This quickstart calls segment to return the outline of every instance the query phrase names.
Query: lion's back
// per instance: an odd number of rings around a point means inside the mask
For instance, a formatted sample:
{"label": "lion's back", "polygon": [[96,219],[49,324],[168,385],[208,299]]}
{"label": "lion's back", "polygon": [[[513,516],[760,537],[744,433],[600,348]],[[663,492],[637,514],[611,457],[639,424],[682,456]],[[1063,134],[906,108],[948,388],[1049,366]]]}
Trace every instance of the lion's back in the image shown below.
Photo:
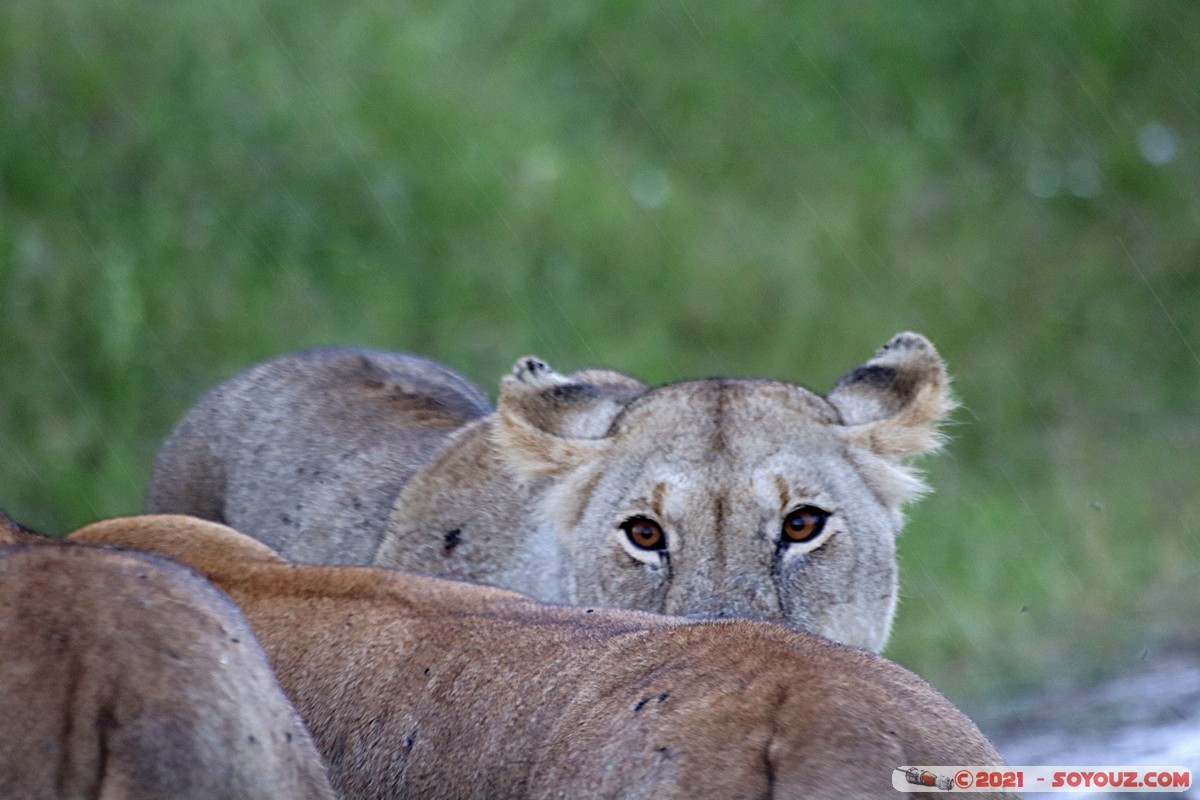
{"label": "lion's back", "polygon": [[320,758],[298,715],[283,694],[249,625],[228,599],[194,572],[157,557],[84,546],[46,543],[0,549],[0,781],[0,796],[32,799],[92,797],[115,791],[124,798],[287,797],[328,799],[331,795]]}
{"label": "lion's back", "polygon": [[291,559],[327,563],[369,563],[395,495],[409,476],[458,428],[492,410],[486,394],[455,371],[417,356],[351,348],[326,348],[281,356],[258,364],[215,387],[179,422],[158,455],[148,488],[145,510],[150,513],[183,513],[222,522],[255,536]]}

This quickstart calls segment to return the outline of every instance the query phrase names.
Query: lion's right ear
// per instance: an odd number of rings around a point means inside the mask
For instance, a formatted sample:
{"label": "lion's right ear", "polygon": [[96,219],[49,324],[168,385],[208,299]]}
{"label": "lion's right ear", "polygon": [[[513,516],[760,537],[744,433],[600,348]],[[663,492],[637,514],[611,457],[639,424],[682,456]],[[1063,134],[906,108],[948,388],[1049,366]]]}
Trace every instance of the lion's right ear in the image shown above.
{"label": "lion's right ear", "polygon": [[578,372],[568,376],[557,373],[541,360],[530,355],[517,360],[512,373],[502,378],[497,406],[497,420],[492,430],[492,443],[520,476],[530,478],[559,475],[601,454],[609,445],[608,433],[613,421],[632,399],[644,392],[647,387],[639,381],[617,372],[597,369]]}
{"label": "lion's right ear", "polygon": [[898,458],[936,450],[942,441],[938,428],[940,422],[956,405],[949,388],[949,380],[943,361],[932,344],[920,334],[906,332],[895,335],[878,350],[871,360],[843,375],[826,398],[840,413],[843,423],[851,429],[853,437],[883,457]]}
{"label": "lion's right ear", "polygon": [[906,502],[927,490],[918,472],[907,463],[909,457],[939,449],[942,440],[938,425],[956,405],[949,388],[949,380],[943,361],[931,343],[923,336],[913,333],[900,333],[893,337],[866,363],[850,371],[839,380],[825,399],[838,410],[844,425],[844,437],[871,455],[862,465],[872,476],[877,491],[897,510]]}

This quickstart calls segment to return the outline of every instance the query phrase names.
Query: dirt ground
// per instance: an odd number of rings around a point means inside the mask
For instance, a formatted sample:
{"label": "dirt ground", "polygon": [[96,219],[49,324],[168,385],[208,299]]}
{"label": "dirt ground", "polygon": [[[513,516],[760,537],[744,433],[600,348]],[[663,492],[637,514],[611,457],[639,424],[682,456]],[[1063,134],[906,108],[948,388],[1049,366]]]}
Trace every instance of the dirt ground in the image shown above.
{"label": "dirt ground", "polygon": [[[1148,766],[1188,767],[1192,772],[1192,788],[1186,792],[1148,794],[1156,798],[1180,797],[1200,800],[1200,652],[1171,654],[1145,663],[1144,668],[1126,673],[1096,687],[1023,698],[973,715],[1009,765]],[[1071,796],[1134,798],[1135,793],[1098,793]],[[1046,793],[1027,793],[1025,797],[1059,797]]]}

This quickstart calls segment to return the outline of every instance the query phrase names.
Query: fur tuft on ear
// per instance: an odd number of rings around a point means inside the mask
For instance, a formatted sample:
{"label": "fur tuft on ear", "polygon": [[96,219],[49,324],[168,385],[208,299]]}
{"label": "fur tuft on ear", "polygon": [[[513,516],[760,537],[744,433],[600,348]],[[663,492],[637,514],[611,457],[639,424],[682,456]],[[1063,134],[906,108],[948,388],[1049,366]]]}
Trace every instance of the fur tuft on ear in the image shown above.
{"label": "fur tuft on ear", "polygon": [[527,356],[517,360],[512,373],[501,380],[496,417],[491,433],[492,442],[518,475],[526,479],[559,475],[576,467],[604,451],[608,445],[607,435],[614,419],[632,399],[648,388],[635,379],[614,371],[595,369],[581,371],[568,376],[560,375],[537,357]]}
{"label": "fur tuft on ear", "polygon": [[938,450],[945,441],[938,426],[956,406],[944,363],[932,344],[920,334],[905,332],[892,337],[867,363],[853,369],[840,379],[825,399],[839,411],[847,439],[869,451],[880,459],[872,468],[884,493],[899,505],[924,491],[924,485],[917,474],[903,464],[905,458]]}

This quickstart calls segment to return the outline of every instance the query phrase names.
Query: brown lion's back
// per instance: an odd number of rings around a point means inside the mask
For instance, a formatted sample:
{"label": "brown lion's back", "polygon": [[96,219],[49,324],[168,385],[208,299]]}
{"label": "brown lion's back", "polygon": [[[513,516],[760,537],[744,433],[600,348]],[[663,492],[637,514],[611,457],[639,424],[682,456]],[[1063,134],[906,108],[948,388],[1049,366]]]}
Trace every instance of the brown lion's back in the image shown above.
{"label": "brown lion's back", "polygon": [[0,797],[28,800],[106,797],[134,798],[332,798],[322,763],[297,714],[280,690],[250,627],[228,599],[193,571],[158,557],[85,546],[46,543],[0,548]]}

